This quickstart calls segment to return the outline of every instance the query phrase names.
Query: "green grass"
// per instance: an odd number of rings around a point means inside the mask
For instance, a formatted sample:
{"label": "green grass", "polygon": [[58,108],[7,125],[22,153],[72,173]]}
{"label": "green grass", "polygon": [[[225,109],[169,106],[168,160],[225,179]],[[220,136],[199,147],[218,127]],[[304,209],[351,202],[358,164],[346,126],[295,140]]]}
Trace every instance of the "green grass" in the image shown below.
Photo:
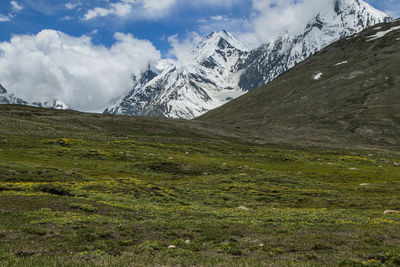
{"label": "green grass", "polygon": [[[285,266],[398,266],[400,262],[400,213],[384,214],[385,210],[400,210],[400,154],[395,151],[374,150],[360,151],[329,148],[312,148],[273,144],[263,145],[246,142],[241,139],[223,137],[190,127],[184,122],[78,114],[17,107],[2,110],[0,121],[0,266],[147,266],[151,265],[256,266],[280,265]],[[240,210],[238,206],[246,206],[248,210]]]}

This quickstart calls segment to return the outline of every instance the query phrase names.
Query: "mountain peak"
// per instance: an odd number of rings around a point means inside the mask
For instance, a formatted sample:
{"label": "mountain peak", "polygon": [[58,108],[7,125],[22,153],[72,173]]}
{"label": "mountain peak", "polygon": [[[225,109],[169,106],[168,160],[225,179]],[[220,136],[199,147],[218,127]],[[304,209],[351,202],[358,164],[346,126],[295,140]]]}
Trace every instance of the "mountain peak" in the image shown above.
{"label": "mountain peak", "polygon": [[239,86],[245,90],[250,90],[267,83],[305,59],[326,46],[340,39],[354,35],[364,29],[376,24],[384,22],[389,22],[391,19],[387,14],[374,8],[362,0],[332,0],[328,2],[332,4],[330,9],[315,15],[311,19],[304,30],[293,34],[278,38],[276,41],[251,51],[250,55],[244,65],[245,71],[241,76]]}
{"label": "mountain peak", "polygon": [[334,5],[334,9],[337,15],[341,15],[343,16],[350,15],[355,13],[355,11],[366,13],[376,18],[386,18],[387,22],[390,18],[387,14],[381,11],[376,9],[366,2],[362,0],[335,0]]}
{"label": "mountain peak", "polygon": [[216,51],[221,50],[233,49],[245,52],[247,50],[233,35],[223,29],[222,31],[217,32],[215,31],[208,35],[205,39],[193,52],[197,61],[201,60],[200,61],[213,55]]}

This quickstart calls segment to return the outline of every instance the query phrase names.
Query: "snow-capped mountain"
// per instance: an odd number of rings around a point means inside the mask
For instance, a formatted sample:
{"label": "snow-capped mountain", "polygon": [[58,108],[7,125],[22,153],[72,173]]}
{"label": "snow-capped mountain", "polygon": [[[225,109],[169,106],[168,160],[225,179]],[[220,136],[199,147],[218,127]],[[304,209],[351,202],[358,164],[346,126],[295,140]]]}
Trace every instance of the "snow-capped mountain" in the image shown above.
{"label": "snow-capped mountain", "polygon": [[60,100],[58,99],[52,99],[52,100],[40,102],[34,102],[30,105],[38,107],[54,109],[61,110],[67,110],[71,108],[66,104]]}
{"label": "snow-capped mountain", "polygon": [[26,105],[30,104],[26,101],[22,99],[17,97],[13,94],[9,94],[5,88],[0,84],[0,104],[15,104]]}
{"label": "snow-capped mountain", "polygon": [[324,47],[338,40],[352,35],[368,27],[378,23],[388,21],[389,17],[361,0],[332,0],[332,9],[328,12],[317,14],[312,18],[302,33],[294,36],[285,34],[276,41],[261,45],[260,47],[249,52],[230,34],[225,31],[211,33],[193,52],[193,63],[178,68],[173,62],[160,61],[155,67],[151,67],[139,77],[134,78],[135,85],[132,91],[110,108],[106,109],[105,113],[128,115],[140,115],[191,119],[219,106],[259,86],[267,83]]}
{"label": "snow-capped mountain", "polygon": [[105,113],[129,115],[138,115],[183,118],[189,119],[200,115],[207,111],[217,107],[244,93],[238,86],[240,75],[237,66],[247,58],[248,52],[231,34],[224,31],[211,33],[192,53],[193,63],[180,67],[170,62],[162,61],[157,63],[155,67],[150,67],[139,77],[134,78],[135,85],[133,90],[113,107],[106,110]]}
{"label": "snow-capped mountain", "polygon": [[65,110],[70,109],[66,104],[61,101],[57,99],[41,102],[36,102],[30,103],[22,99],[17,97],[13,94],[9,94],[5,88],[0,84],[0,104],[13,104],[26,105],[45,108]]}
{"label": "snow-capped mountain", "polygon": [[361,0],[336,0],[334,3],[334,9],[327,13],[319,14],[315,17],[311,19],[306,28],[301,34],[293,37],[287,34],[275,41],[265,44],[254,50],[250,54],[242,68],[247,69],[240,78],[239,87],[245,90],[251,90],[268,83],[281,74],[328,45],[338,40],[355,34],[366,28],[379,23],[391,20],[386,14],[374,8]]}

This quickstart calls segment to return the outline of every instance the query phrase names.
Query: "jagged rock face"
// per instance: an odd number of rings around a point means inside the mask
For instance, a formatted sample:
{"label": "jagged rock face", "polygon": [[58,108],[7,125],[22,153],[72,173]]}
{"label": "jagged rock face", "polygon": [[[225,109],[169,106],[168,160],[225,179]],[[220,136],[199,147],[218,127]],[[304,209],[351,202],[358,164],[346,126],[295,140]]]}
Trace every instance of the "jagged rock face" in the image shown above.
{"label": "jagged rock face", "polygon": [[5,88],[0,84],[0,94],[6,94],[7,92]]}
{"label": "jagged rock face", "polygon": [[128,115],[137,115],[178,118],[185,118],[189,119],[198,116],[231,100],[244,93],[238,86],[240,74],[237,67],[238,62],[244,62],[248,53],[236,39],[229,33],[224,31],[211,33],[192,53],[193,59],[193,63],[183,66],[170,65],[161,63],[162,67],[150,68],[144,72],[140,78],[134,78],[135,86],[129,95],[124,98],[112,108],[106,109],[105,113]]}
{"label": "jagged rock face", "polygon": [[159,62],[163,67],[154,68],[150,67],[141,77],[135,77],[133,90],[111,108],[104,110],[107,114],[136,115],[181,118],[191,119],[222,105],[243,94],[271,81],[278,76],[326,46],[338,40],[352,35],[372,25],[389,20],[388,16],[360,0],[331,0],[332,8],[330,12],[316,15],[309,23],[303,32],[295,36],[284,35],[276,41],[265,44],[256,49],[249,52],[230,34],[225,31],[211,33],[193,52],[193,62],[185,66],[177,66],[172,63]]}
{"label": "jagged rock face", "polygon": [[391,20],[385,13],[379,11],[362,1],[356,0],[336,0],[334,3],[334,9],[332,13],[318,14],[307,26],[304,32],[294,37],[286,35],[275,41],[264,45],[252,51],[242,68],[246,69],[245,73],[241,76],[239,84],[240,88],[249,91],[268,83],[281,74],[328,45],[340,39],[353,35],[362,30],[370,26]]}

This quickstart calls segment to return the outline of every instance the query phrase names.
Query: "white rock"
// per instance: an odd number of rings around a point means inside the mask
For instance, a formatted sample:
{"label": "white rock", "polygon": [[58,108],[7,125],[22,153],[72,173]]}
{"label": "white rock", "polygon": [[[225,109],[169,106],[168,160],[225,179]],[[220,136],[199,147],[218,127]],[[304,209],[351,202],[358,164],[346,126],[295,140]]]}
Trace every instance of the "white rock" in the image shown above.
{"label": "white rock", "polygon": [[250,211],[249,210],[248,208],[244,206],[241,206],[237,208],[240,210],[246,211]]}
{"label": "white rock", "polygon": [[400,211],[394,210],[387,210],[383,212],[385,213],[384,214],[396,213],[400,213]]}
{"label": "white rock", "polygon": [[371,184],[367,183],[364,183],[360,184],[360,186],[369,186]]}
{"label": "white rock", "polygon": [[174,245],[170,245],[169,244],[168,249],[175,249],[177,247]]}
{"label": "white rock", "polygon": [[185,243],[186,245],[190,245],[191,244],[190,240],[186,240]]}

